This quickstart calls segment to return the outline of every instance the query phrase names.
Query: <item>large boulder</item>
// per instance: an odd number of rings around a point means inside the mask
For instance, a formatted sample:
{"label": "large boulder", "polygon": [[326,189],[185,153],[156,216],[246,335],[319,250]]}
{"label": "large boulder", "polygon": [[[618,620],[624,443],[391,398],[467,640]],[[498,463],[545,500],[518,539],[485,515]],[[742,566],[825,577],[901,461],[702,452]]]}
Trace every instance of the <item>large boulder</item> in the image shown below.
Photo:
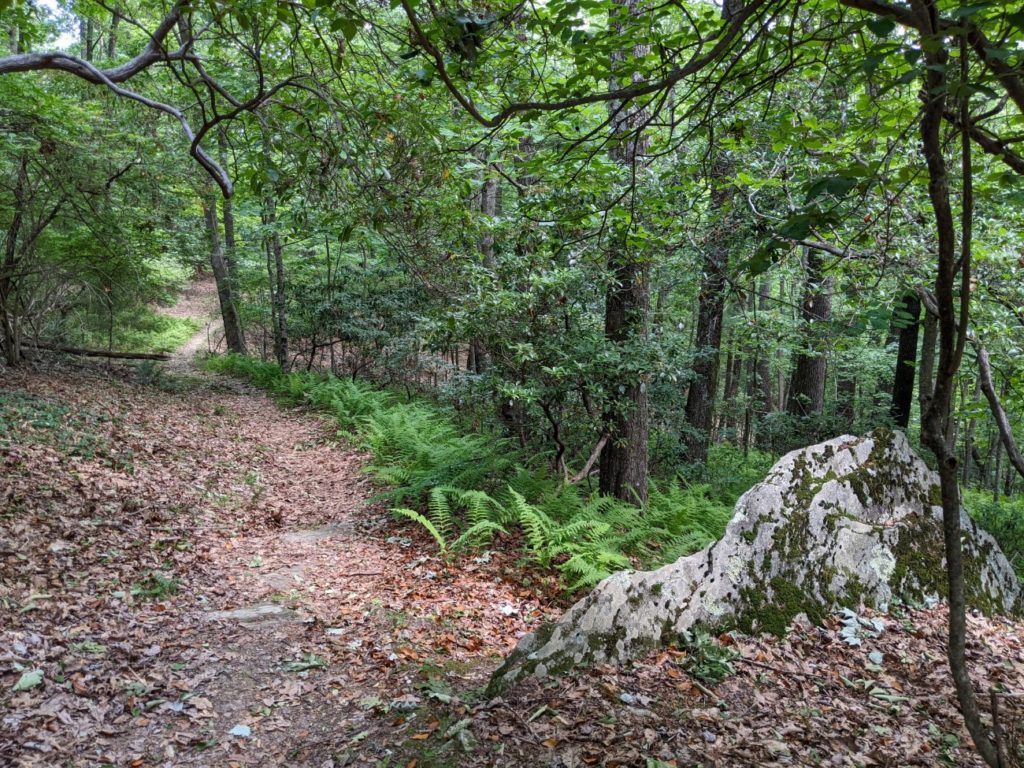
{"label": "large boulder", "polygon": [[[816,622],[838,606],[869,605],[884,611],[895,599],[943,598],[947,593],[938,478],[915,453],[902,433],[879,430],[865,437],[845,436],[787,454],[777,462],[764,480],[741,497],[723,539],[703,550],[651,572],[621,572],[608,578],[558,620],[523,638],[491,680],[491,692],[499,692],[526,674],[550,675],[579,664],[624,661],[699,625],[711,629],[782,634],[798,613]],[[962,512],[964,566],[969,604],[986,612],[1013,613],[1020,607],[1021,591],[1012,568],[993,539]]]}

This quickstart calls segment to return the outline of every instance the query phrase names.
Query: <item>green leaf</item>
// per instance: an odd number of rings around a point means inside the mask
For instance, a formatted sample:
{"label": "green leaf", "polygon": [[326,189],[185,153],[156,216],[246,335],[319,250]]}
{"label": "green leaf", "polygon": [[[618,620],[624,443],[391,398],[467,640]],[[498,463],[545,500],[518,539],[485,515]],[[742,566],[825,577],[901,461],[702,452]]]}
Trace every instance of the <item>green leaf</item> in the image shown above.
{"label": "green leaf", "polygon": [[895,28],[896,24],[894,19],[887,17],[871,19],[867,24],[868,28],[878,37],[883,38],[887,36]]}
{"label": "green leaf", "polygon": [[34,669],[23,673],[16,684],[14,685],[12,690],[16,692],[21,691],[29,690],[42,684],[44,677],[42,670]]}
{"label": "green leaf", "polygon": [[855,187],[857,183],[856,179],[845,176],[830,175],[818,179],[811,183],[807,190],[807,195],[805,203],[809,203],[826,194],[839,198],[843,197],[851,190]]}

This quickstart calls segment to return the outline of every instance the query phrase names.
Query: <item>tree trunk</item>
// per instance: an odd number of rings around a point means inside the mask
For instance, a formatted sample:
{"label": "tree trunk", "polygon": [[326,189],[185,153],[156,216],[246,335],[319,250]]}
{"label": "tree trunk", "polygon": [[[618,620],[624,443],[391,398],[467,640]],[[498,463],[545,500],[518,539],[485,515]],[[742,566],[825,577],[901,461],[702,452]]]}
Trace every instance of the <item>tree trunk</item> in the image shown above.
{"label": "tree trunk", "polygon": [[842,366],[838,366],[836,374],[836,416],[845,424],[851,424],[856,418],[856,373]]}
{"label": "tree trunk", "polygon": [[120,13],[115,10],[112,13],[112,19],[107,42],[106,57],[109,62],[115,58],[117,47],[118,29],[121,18]]}
{"label": "tree trunk", "polygon": [[893,318],[893,328],[898,331],[898,344],[896,366],[893,387],[891,413],[894,423],[905,430],[911,415],[917,355],[918,330],[920,311],[920,301],[914,292],[906,292],[896,307]]}
{"label": "tree trunk", "polygon": [[283,249],[277,227],[276,201],[271,193],[264,196],[264,222],[270,231],[265,240],[265,244],[270,295],[274,356],[283,371],[287,372],[289,367],[285,273],[283,261]]}
{"label": "tree trunk", "polygon": [[831,280],[822,276],[822,253],[815,249],[805,249],[806,273],[803,301],[801,307],[802,335],[807,346],[798,353],[788,396],[787,411],[791,414],[799,416],[816,415],[823,413],[827,362],[822,348],[828,329],[824,326],[831,318]]}
{"label": "tree trunk", "polygon": [[926,310],[924,314],[918,375],[918,389],[919,411],[923,417],[930,405],[934,387],[935,356],[938,337],[938,317],[926,308]]}
{"label": "tree trunk", "polygon": [[[497,178],[489,173],[485,156],[484,161],[484,177],[480,194],[480,212],[488,220],[479,242],[480,251],[486,268],[495,278],[497,273],[494,250],[495,240],[491,220],[497,213],[499,187]],[[479,374],[488,366],[490,356],[488,351],[478,338],[470,341],[470,349],[472,361],[472,368],[467,364],[467,368],[473,372]]]}
{"label": "tree trunk", "polygon": [[[238,277],[237,252],[232,197],[222,198],[221,211],[224,234],[224,258],[229,288],[235,312],[238,318],[238,341],[240,354],[246,354],[247,350],[240,314],[240,287]],[[222,126],[218,133],[218,143],[219,157],[222,167],[228,168],[228,150],[227,135]]]}
{"label": "tree trunk", "polygon": [[[763,415],[773,411],[773,385],[769,353],[761,345],[755,350],[758,385],[760,392],[760,406],[757,412]],[[757,307],[759,314],[767,314],[770,295],[770,285],[766,279],[758,285]]]}
{"label": "tree trunk", "polygon": [[724,433],[737,429],[739,424],[738,413],[736,406],[736,402],[742,377],[742,357],[731,347],[726,356],[725,371],[726,377],[723,392],[723,400],[718,423],[717,439],[721,439]]}
{"label": "tree trunk", "polygon": [[92,62],[94,57],[96,41],[95,26],[94,22],[92,18],[88,18],[85,23],[85,44],[84,57],[87,62]]}
{"label": "tree trunk", "polygon": [[216,284],[227,349],[238,354],[245,354],[245,345],[236,302],[221,243],[217,213],[217,196],[210,189],[202,200],[208,236],[210,241],[210,261]]}
{"label": "tree trunk", "polygon": [[[646,503],[648,487],[648,375],[629,372],[612,385],[609,405],[603,416],[604,430],[610,437],[600,457],[599,492],[636,504]],[[612,344],[623,346],[631,342],[647,342],[650,309],[649,262],[630,252],[625,231],[614,233],[609,247],[607,264],[611,280],[606,290],[604,334]],[[635,105],[609,102],[610,122],[616,143],[611,152],[613,161],[632,172],[635,180],[639,157],[643,152],[641,133],[647,114]],[[615,0],[617,5],[625,5],[630,15],[639,14],[639,0]],[[632,56],[639,58],[649,53],[649,46],[639,45],[633,47]],[[612,54],[613,63],[621,62],[626,54],[621,51]]]}
{"label": "tree trunk", "polygon": [[726,181],[735,174],[735,164],[731,156],[719,146],[712,149],[715,153],[711,173],[711,209],[709,215],[716,221],[704,250],[703,274],[698,302],[697,319],[694,343],[695,360],[693,366],[694,377],[689,387],[684,413],[691,432],[687,442],[688,460],[701,461],[706,459],[716,399],[720,362],[720,351],[726,287],[729,234],[732,226],[727,211],[735,189]]}
{"label": "tree trunk", "polygon": [[[968,422],[964,436],[962,483],[966,488],[971,480],[973,462],[974,446],[974,435],[976,427],[976,418],[972,417]],[[976,379],[972,398],[972,404],[978,402],[981,394],[981,383],[980,377]]]}
{"label": "tree trunk", "polygon": [[18,317],[15,278],[15,273],[19,259],[18,244],[26,205],[25,200],[28,177],[28,155],[21,156],[15,181],[12,203],[12,218],[5,235],[3,257],[3,261],[0,265],[0,317],[2,349],[7,365],[13,367],[19,365],[22,360],[20,332],[20,322]]}
{"label": "tree trunk", "polygon": [[[978,704],[966,661],[966,606],[961,535],[961,505],[957,459],[947,439],[955,379],[967,339],[970,294],[973,203],[970,140],[965,128],[961,135],[962,173],[960,255],[956,253],[957,237],[950,197],[949,180],[941,133],[949,89],[946,74],[949,58],[945,46],[921,44],[925,60],[923,102],[920,131],[929,180],[928,191],[934,215],[938,256],[934,294],[938,312],[939,356],[935,385],[930,404],[922,419],[922,442],[935,454],[940,482],[949,603],[948,661],[964,721],[978,752],[988,765],[997,768],[1001,760],[981,720]],[[923,25],[922,42],[940,39],[933,0],[912,0],[912,9]],[[966,67],[966,39],[960,39],[961,77]],[[967,103],[963,99],[960,114],[965,126],[967,122]],[[959,303],[954,298],[958,272],[960,279]]]}
{"label": "tree trunk", "polygon": [[[647,383],[646,376],[634,376],[623,383],[623,391],[603,418],[610,438],[601,454],[599,492],[636,504],[645,503],[647,496],[648,437],[649,432]],[[609,258],[615,280],[606,295],[605,335],[610,341],[621,344],[638,338],[645,339],[649,303],[647,267],[620,250],[618,254],[611,254]]]}

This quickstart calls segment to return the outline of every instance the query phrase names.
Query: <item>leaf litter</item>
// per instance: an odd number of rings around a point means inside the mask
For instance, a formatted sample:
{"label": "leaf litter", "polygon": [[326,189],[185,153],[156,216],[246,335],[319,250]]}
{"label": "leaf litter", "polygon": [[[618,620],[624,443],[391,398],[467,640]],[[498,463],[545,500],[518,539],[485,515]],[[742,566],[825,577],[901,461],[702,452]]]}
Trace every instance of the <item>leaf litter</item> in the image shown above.
{"label": "leaf litter", "polygon": [[[528,680],[498,699],[481,695],[488,676],[519,636],[561,612],[568,600],[536,573],[526,586],[514,543],[502,538],[487,555],[444,564],[420,531],[393,521],[385,510],[368,501],[374,490],[360,469],[365,457],[333,439],[332,427],[315,415],[280,408],[255,390],[212,375],[154,375],[127,367],[53,360],[30,371],[6,372],[0,391],[0,586],[0,764],[16,766],[405,766],[788,766],[981,765],[962,727],[945,663],[945,609],[903,609],[899,616],[839,615],[821,628],[798,625],[786,639],[720,637],[738,655],[729,662],[736,672],[712,687],[691,676],[686,650],[663,649],[627,667],[578,670],[559,680]],[[969,657],[979,690],[1024,691],[1024,653],[1019,622],[971,616]],[[224,618],[255,607],[246,620]]]}

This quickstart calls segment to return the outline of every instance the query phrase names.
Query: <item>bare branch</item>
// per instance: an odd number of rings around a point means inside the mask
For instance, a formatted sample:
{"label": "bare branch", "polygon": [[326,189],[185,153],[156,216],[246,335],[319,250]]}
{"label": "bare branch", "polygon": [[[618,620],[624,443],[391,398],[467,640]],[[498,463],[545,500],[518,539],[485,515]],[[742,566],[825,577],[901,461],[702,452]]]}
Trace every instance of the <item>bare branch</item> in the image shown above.
{"label": "bare branch", "polygon": [[1020,475],[1024,478],[1024,459],[1017,445],[1007,416],[999,400],[993,384],[991,367],[985,347],[978,340],[972,340],[975,349],[978,363],[980,385],[990,405],[990,409],[996,422],[1001,439],[1012,464]]}

